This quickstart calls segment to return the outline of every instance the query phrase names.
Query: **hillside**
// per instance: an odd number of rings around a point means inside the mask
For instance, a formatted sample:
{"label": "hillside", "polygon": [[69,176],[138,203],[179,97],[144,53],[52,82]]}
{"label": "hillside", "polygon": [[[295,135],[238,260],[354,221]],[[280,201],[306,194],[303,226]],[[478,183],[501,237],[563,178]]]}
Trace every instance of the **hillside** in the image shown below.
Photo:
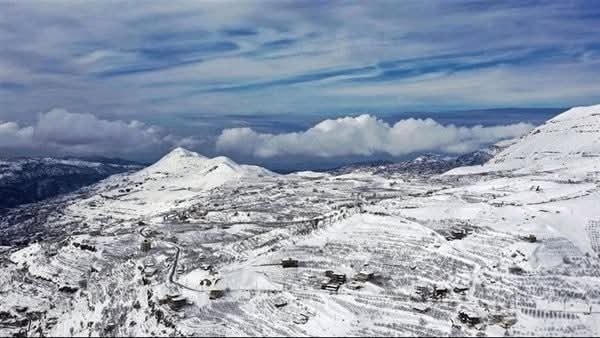
{"label": "hillside", "polygon": [[539,173],[553,174],[554,177],[566,179],[579,180],[584,179],[589,175],[597,175],[600,170],[600,105],[573,108],[551,119],[542,125],[534,129],[516,143],[508,147],[496,156],[482,168],[462,168],[451,171],[447,175],[456,175],[501,172],[510,173],[514,175],[523,175]]}
{"label": "hillside", "polygon": [[596,336],[600,335],[600,177],[598,173],[599,106],[570,109],[521,139],[497,145],[503,149],[483,165],[457,168],[437,176],[418,168],[417,163],[432,165],[426,158],[406,165],[415,171],[390,170],[382,175],[364,169],[337,174],[305,172],[279,176],[259,167],[240,165],[224,157],[208,158],[178,147],[155,164],[134,173],[115,175],[76,194],[12,210],[0,223],[0,267],[0,335],[25,334],[100,336],[259,336]]}
{"label": "hillside", "polygon": [[124,162],[119,160],[99,159],[69,159],[47,158],[0,159],[0,209],[14,207],[21,204],[36,202],[48,198],[74,191],[80,188],[97,182],[113,174],[140,169],[140,164]]}

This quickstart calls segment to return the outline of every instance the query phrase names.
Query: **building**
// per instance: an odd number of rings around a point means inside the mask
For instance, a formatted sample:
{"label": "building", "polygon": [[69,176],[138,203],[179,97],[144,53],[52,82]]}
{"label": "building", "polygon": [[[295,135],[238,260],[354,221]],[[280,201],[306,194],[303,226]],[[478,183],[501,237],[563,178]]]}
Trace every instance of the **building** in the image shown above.
{"label": "building", "polygon": [[187,305],[187,300],[184,296],[180,295],[176,295],[176,296],[170,298],[168,303],[172,310],[178,310],[182,308]]}
{"label": "building", "polygon": [[328,277],[330,278],[330,282],[342,284],[346,282],[346,275],[341,273],[333,273],[329,276]]}
{"label": "building", "polygon": [[509,269],[509,273],[520,275],[524,274],[525,272],[525,270],[519,266],[518,266],[514,265],[516,266],[511,266]]}
{"label": "building", "polygon": [[281,264],[283,268],[298,267],[298,260],[290,258],[286,259],[283,259],[281,262]]}
{"label": "building", "polygon": [[151,278],[156,274],[157,270],[156,268],[152,267],[145,267],[143,270],[144,277],[147,278]]}
{"label": "building", "polygon": [[288,301],[283,298],[278,298],[274,300],[274,305],[276,308],[280,308],[285,306],[288,305]]}
{"label": "building", "polygon": [[434,298],[443,298],[447,296],[449,292],[449,289],[445,287],[434,287],[433,294]]}
{"label": "building", "polygon": [[429,295],[430,291],[429,287],[422,285],[417,285],[415,288],[417,294],[422,295]]}
{"label": "building", "polygon": [[141,251],[146,252],[150,251],[151,247],[151,241],[148,239],[146,238],[142,240],[141,247]]}
{"label": "building", "polygon": [[429,311],[430,309],[430,307],[423,304],[415,304],[412,309],[419,313],[425,313]]}
{"label": "building", "polygon": [[447,236],[446,237],[447,240],[458,240],[463,238],[467,236],[467,232],[465,229],[453,228],[455,229],[451,229],[449,235]]}
{"label": "building", "polygon": [[458,315],[459,320],[463,323],[470,325],[476,325],[480,323],[481,323],[481,317],[477,314],[473,312],[467,311],[460,311]]}
{"label": "building", "polygon": [[374,273],[370,271],[367,271],[363,270],[354,276],[354,280],[362,282],[366,282],[372,280],[374,277]]}
{"label": "building", "polygon": [[209,291],[209,299],[214,300],[219,299],[217,298],[222,298],[225,294],[224,290],[218,289],[214,289]]}
{"label": "building", "polygon": [[456,293],[463,293],[469,290],[469,287],[467,286],[462,285],[458,285],[454,287],[453,290]]}
{"label": "building", "polygon": [[298,314],[298,316],[292,321],[296,324],[306,324],[308,321],[309,317],[307,315],[303,314]]}
{"label": "building", "polygon": [[336,283],[334,283],[329,280],[326,279],[321,282],[321,289],[329,291],[333,291],[337,292],[339,289],[341,285],[342,284]]}
{"label": "building", "polygon": [[357,290],[363,288],[364,285],[361,283],[357,281],[352,281],[346,286],[349,288],[353,290]]}

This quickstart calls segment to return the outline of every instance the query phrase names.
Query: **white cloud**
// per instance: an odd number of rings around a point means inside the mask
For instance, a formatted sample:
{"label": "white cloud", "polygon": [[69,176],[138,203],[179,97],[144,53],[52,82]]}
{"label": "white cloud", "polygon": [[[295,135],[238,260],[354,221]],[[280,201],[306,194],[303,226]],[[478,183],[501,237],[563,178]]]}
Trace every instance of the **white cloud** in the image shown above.
{"label": "white cloud", "polygon": [[175,146],[185,146],[190,147],[197,146],[200,142],[193,138],[183,138],[168,133],[159,128],[147,125],[138,121],[106,120],[100,119],[91,114],[72,113],[62,109],[53,109],[47,112],[39,114],[37,120],[30,126],[21,126],[14,122],[0,122],[0,149],[14,153],[19,152],[61,155],[94,155],[123,156],[139,158],[149,154],[154,154]]}
{"label": "white cloud", "polygon": [[325,157],[356,155],[366,156],[381,153],[397,156],[424,151],[438,151],[450,153],[463,153],[477,149],[484,145],[504,139],[521,136],[533,128],[531,124],[522,123],[500,126],[482,127],[484,126],[462,127],[451,125],[442,125],[431,119],[405,119],[391,125],[373,116],[364,114],[356,117],[347,117],[323,121],[303,132],[277,134],[259,133],[249,128],[235,128],[223,130],[216,143],[218,151],[237,153],[264,158],[286,155],[299,155]]}

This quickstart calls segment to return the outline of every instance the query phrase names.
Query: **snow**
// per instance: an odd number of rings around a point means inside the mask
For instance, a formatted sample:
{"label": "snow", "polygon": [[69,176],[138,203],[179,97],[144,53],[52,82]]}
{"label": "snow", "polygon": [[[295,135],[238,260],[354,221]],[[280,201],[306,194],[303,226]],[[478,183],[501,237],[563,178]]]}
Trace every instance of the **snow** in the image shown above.
{"label": "snow", "polygon": [[100,206],[96,210],[86,211],[89,220],[100,215],[117,211],[127,219],[143,217],[149,218],[174,208],[188,206],[199,194],[231,182],[237,182],[249,178],[258,179],[265,176],[273,177],[278,175],[258,166],[240,165],[226,157],[208,158],[197,153],[181,148],[176,148],[154,164],[137,172],[126,175],[114,176],[102,182],[100,189],[102,193],[71,207],[72,212],[80,214],[91,201]]}
{"label": "snow", "polygon": [[[54,335],[116,335],[357,336],[538,335],[597,336],[599,332],[600,280],[600,184],[598,152],[600,106],[572,108],[521,139],[497,145],[508,147],[483,166],[459,168],[435,177],[389,173],[388,177],[360,171],[339,175],[304,172],[280,176],[258,167],[240,165],[225,157],[208,158],[179,147],[153,165],[135,173],[114,176],[93,187],[88,195],[59,205],[63,217],[47,220],[47,229],[63,231],[65,235],[20,247],[3,247],[0,253],[2,272],[0,276],[0,310],[13,314],[20,305],[44,309],[46,315],[31,326],[46,328],[52,316],[58,321],[43,332]],[[468,286],[464,294],[451,290],[443,299],[418,299],[415,288],[435,286]],[[320,289],[328,270],[347,275],[337,292]],[[472,326],[458,320],[460,310],[481,314],[483,324]],[[350,287],[355,275],[367,269],[376,276],[357,289]],[[83,277],[89,284],[73,294],[57,291],[58,286],[75,283]],[[164,299],[168,293],[188,300],[181,308],[174,308]],[[289,257],[299,261],[298,267],[282,268],[281,260]],[[151,261],[156,273],[145,280],[142,268]],[[517,318],[507,329],[491,317]],[[208,299],[211,289],[228,291],[219,299]],[[153,245],[149,251],[140,251],[140,243],[147,238]],[[13,334],[18,328],[0,326],[0,335]],[[72,245],[84,242],[98,249],[94,252]],[[199,284],[207,278],[211,286]],[[525,240],[533,234],[537,241]],[[430,310],[420,314],[415,308]]]}
{"label": "snow", "polygon": [[600,171],[600,109],[600,105],[585,107],[576,107],[568,110],[536,128],[517,142],[508,147],[482,167],[460,168],[450,171],[445,175],[462,175],[509,171],[519,174],[550,172],[558,172],[566,178],[579,179],[585,178],[586,174]]}

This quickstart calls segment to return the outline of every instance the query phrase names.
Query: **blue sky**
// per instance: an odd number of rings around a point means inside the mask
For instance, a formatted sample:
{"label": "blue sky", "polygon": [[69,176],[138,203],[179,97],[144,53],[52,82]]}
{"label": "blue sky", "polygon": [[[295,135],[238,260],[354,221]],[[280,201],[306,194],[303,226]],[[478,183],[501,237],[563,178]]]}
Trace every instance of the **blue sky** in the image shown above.
{"label": "blue sky", "polygon": [[[395,113],[412,111],[431,112],[508,107],[535,108],[594,104],[600,102],[600,3],[591,1],[374,1],[4,1],[0,18],[0,122],[17,124],[12,133],[32,126],[32,136],[41,115],[56,109],[62,109],[72,114],[89,114],[101,121],[130,123],[134,121],[157,130],[156,137],[169,137],[173,143],[182,142],[207,153],[215,153],[214,140],[220,129],[235,126],[253,126],[251,121],[269,117],[273,123],[295,115],[309,120],[366,113],[380,117]],[[92,153],[93,147],[78,147]]]}

